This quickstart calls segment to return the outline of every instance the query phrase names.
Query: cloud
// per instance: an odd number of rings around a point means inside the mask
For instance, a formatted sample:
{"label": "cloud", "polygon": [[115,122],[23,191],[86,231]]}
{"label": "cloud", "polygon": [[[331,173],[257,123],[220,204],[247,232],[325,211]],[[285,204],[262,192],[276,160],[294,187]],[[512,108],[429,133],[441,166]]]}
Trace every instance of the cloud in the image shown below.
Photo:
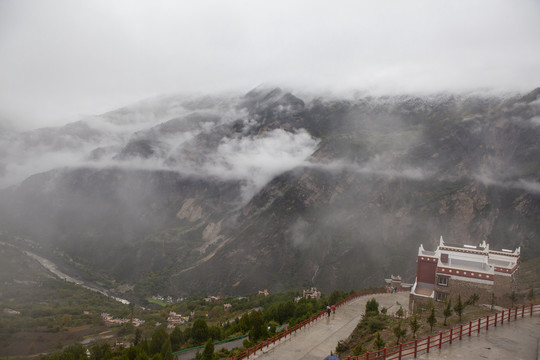
{"label": "cloud", "polygon": [[[187,176],[210,177],[227,181],[239,181],[242,185],[242,200],[247,201],[274,177],[303,164],[317,148],[319,141],[302,129],[290,132],[277,128],[254,136],[259,131],[254,131],[260,124],[248,115],[245,109],[237,107],[238,98],[223,99],[167,97],[154,99],[104,115],[91,117],[62,127],[41,129],[0,138],[0,189],[14,185],[34,174],[58,168],[83,167],[173,171]],[[232,130],[234,124],[242,124],[243,131],[237,132]]]}
{"label": "cloud", "polygon": [[276,129],[259,136],[226,139],[217,147],[215,154],[211,155],[211,160],[202,166],[203,171],[219,178],[242,180],[246,182],[244,196],[244,200],[248,200],[259,190],[274,177],[284,172],[305,164],[306,159],[314,152],[319,142],[302,129],[293,133],[287,132],[280,129]]}
{"label": "cloud", "polygon": [[493,186],[505,188],[509,189],[524,190],[528,192],[536,194],[540,194],[540,183],[533,180],[520,178],[521,179],[512,180],[498,179],[492,176],[483,173],[473,175],[473,178],[487,186]]}
{"label": "cloud", "polygon": [[430,170],[416,167],[412,167],[405,165],[399,165],[392,162],[379,155],[376,155],[363,164],[358,164],[345,161],[334,161],[325,164],[319,163],[310,163],[307,166],[315,168],[320,170],[334,172],[340,172],[344,171],[351,172],[363,175],[374,175],[389,178],[403,178],[417,181],[424,180],[432,176],[434,172]]}
{"label": "cloud", "polygon": [[318,90],[372,89],[381,92],[411,92],[450,91],[487,87],[505,90],[527,90],[540,84],[540,49],[537,45],[540,23],[538,19],[540,4],[536,1],[511,2],[499,0],[436,2],[424,0],[403,1],[297,1],[249,2],[238,0],[224,2],[215,0],[196,2],[129,0],[108,1],[56,0],[41,2],[22,0],[4,0],[0,5],[0,117],[24,128],[63,123],[85,116],[98,114],[153,95],[168,93],[218,92],[228,90],[247,91],[262,82]]}

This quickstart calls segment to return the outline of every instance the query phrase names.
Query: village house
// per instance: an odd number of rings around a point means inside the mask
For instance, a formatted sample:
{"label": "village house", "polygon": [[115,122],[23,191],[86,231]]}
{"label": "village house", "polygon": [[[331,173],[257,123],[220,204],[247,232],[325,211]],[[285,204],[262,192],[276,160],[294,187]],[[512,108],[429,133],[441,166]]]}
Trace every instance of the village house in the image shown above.
{"label": "village house", "polygon": [[[129,319],[121,318],[115,318],[111,315],[107,313],[101,313],[101,316],[106,326],[114,326],[121,325],[127,323],[131,322],[130,321]],[[137,327],[143,325],[145,321],[137,318],[133,318],[131,321],[134,326]]]}
{"label": "village house", "polygon": [[455,300],[459,294],[464,302],[474,294],[478,295],[478,302],[483,303],[490,303],[493,296],[499,303],[505,303],[511,292],[516,289],[517,274],[519,266],[520,248],[513,250],[491,250],[489,246],[485,241],[477,246],[446,244],[441,236],[438,247],[435,251],[427,251],[421,244],[418,251],[416,278],[410,293],[409,309],[412,313],[425,306],[428,301],[443,301],[451,298]]}
{"label": "village house", "polygon": [[3,311],[4,314],[13,315],[20,315],[21,313],[19,311],[8,308],[4,308]]}
{"label": "village house", "polygon": [[220,297],[218,296],[210,296],[203,299],[207,302],[216,302],[220,300]]}
{"label": "village house", "polygon": [[175,312],[171,311],[168,315],[167,322],[168,323],[167,328],[174,328],[174,327],[185,323],[189,321],[189,317],[183,317],[182,315],[178,314]]}
{"label": "village house", "polygon": [[232,304],[228,303],[227,303],[225,304],[224,305],[224,311],[227,311],[232,308]]}
{"label": "village house", "polygon": [[318,288],[312,287],[311,289],[307,290],[303,290],[303,298],[308,299],[316,299],[316,300],[320,299],[321,295],[321,292],[316,289]]}
{"label": "village house", "polygon": [[258,291],[258,295],[262,295],[267,296],[269,295],[269,293],[267,289],[263,289],[265,290],[260,290]]}

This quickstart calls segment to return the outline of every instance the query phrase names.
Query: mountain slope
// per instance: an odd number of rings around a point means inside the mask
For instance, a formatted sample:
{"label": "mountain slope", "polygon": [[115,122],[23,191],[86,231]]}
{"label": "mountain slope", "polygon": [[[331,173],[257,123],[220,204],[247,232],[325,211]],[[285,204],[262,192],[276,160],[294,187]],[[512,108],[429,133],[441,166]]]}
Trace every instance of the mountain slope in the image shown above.
{"label": "mountain slope", "polygon": [[[85,125],[49,130],[47,141],[41,139],[43,132],[25,134],[23,143],[13,139],[4,143],[5,179],[25,166],[10,166],[15,158],[25,165],[39,149],[43,158],[69,150],[80,155],[63,166],[31,176],[17,186],[1,191],[1,227],[41,242],[45,252],[61,251],[67,264],[111,280],[136,284],[135,296],[143,297],[157,292],[181,295],[211,292],[243,293],[263,288],[279,290],[315,285],[325,290],[377,285],[390,273],[413,276],[415,253],[420,242],[430,247],[441,234],[455,243],[476,243],[486,239],[496,247],[523,247],[525,256],[540,256],[538,237],[540,225],[540,103],[538,89],[524,96],[498,97],[456,95],[368,97],[347,100],[318,98],[307,100],[278,89],[256,89],[237,98],[160,99],[84,121]],[[56,131],[77,141],[54,142]]]}

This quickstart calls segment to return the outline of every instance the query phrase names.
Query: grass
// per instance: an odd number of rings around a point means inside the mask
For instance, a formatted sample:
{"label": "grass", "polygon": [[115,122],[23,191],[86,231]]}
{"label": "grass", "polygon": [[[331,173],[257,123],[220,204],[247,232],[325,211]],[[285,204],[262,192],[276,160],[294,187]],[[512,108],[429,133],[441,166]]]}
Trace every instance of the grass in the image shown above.
{"label": "grass", "polygon": [[149,303],[153,303],[158,305],[162,307],[164,307],[168,305],[170,305],[165,302],[160,300],[153,299],[150,297],[146,298],[146,299]]}

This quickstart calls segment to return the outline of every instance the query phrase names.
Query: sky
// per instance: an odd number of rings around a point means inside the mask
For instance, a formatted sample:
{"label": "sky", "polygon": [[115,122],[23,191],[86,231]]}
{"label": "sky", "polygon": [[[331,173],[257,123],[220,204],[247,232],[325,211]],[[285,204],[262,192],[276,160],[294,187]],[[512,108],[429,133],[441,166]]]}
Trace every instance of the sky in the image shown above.
{"label": "sky", "polygon": [[145,98],[166,94],[245,92],[263,83],[305,91],[338,93],[358,90],[384,93],[488,90],[493,91],[528,91],[540,85],[540,1],[465,0],[447,1],[425,0],[391,1],[323,1],[311,0],[283,1],[231,0],[227,1],[105,0],[0,0],[0,127],[29,128],[61,124],[115,109]]}

